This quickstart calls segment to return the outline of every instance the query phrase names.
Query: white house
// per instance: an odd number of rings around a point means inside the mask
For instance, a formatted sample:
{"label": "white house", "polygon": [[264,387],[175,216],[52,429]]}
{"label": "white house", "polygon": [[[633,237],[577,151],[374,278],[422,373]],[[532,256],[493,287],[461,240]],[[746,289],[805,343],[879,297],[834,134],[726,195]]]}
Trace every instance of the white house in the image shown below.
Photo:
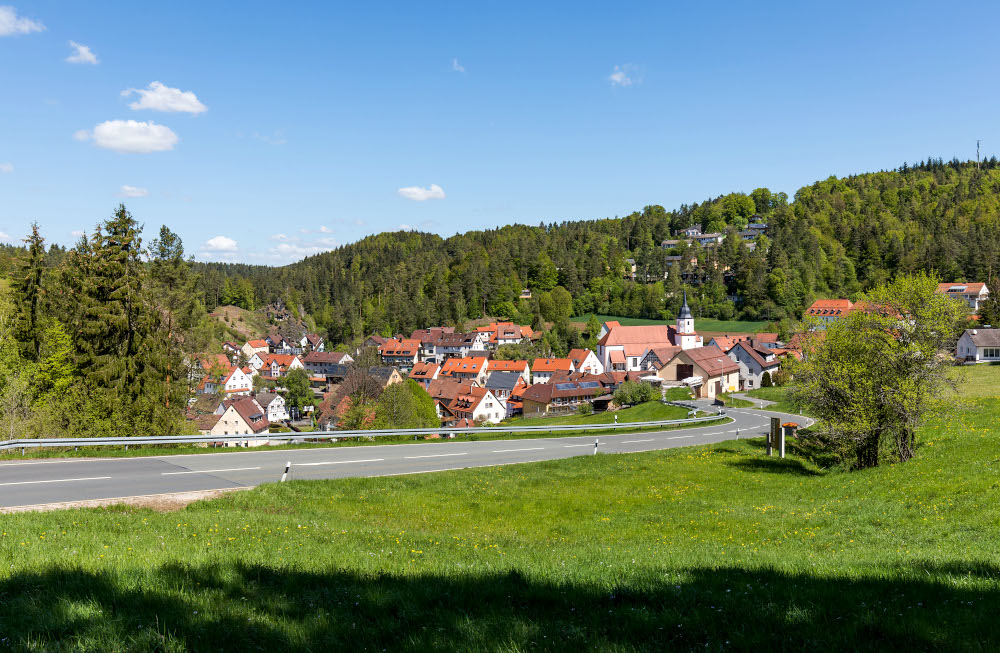
{"label": "white house", "polygon": [[278,422],[288,420],[289,416],[284,399],[281,395],[273,393],[258,393],[256,396],[257,403],[266,411],[266,416],[269,422]]}
{"label": "white house", "polygon": [[213,435],[245,435],[258,434],[267,430],[269,423],[262,407],[253,398],[242,398],[231,403],[226,409],[209,433]]}
{"label": "white house", "polygon": [[729,349],[726,353],[729,358],[740,366],[739,378],[741,390],[748,390],[762,387],[764,375],[772,376],[780,370],[780,363],[773,351],[761,346],[757,346],[751,341],[741,340]]}
{"label": "white house", "polygon": [[233,367],[227,375],[223,379],[223,388],[226,395],[249,395],[252,388],[252,381],[251,377],[238,367]]}
{"label": "white house", "polygon": [[266,353],[255,352],[248,358],[248,366],[254,369],[259,371],[265,364]]}
{"label": "white house", "polygon": [[588,349],[574,349],[569,352],[567,357],[573,364],[574,371],[597,375],[603,374],[605,370],[603,364],[594,352]]}
{"label": "white house", "polygon": [[956,358],[967,363],[975,363],[1000,361],[1000,328],[992,328],[988,329],[978,328],[965,330],[956,345]]}
{"label": "white house", "polygon": [[978,311],[979,307],[989,295],[989,289],[985,283],[979,282],[974,283],[945,283],[939,284],[936,292],[940,294],[944,294],[966,302],[973,311]]}
{"label": "white house", "polygon": [[321,352],[325,350],[325,343],[323,338],[316,334],[304,334],[299,342],[300,347],[304,349],[308,348],[312,351],[319,351]]}
{"label": "white house", "polygon": [[472,332],[470,333],[443,333],[434,341],[434,356],[435,362],[442,363],[449,358],[463,358],[473,355],[485,356],[489,339],[489,334],[484,332]]}
{"label": "white house", "polygon": [[694,331],[694,319],[687,302],[685,293],[684,302],[676,322],[676,326],[664,325],[636,326],[622,326],[615,322],[606,323],[605,327],[610,327],[598,342],[597,356],[603,365],[605,371],[622,372],[643,370],[642,360],[650,350],[678,346],[685,350],[703,347],[703,338]]}

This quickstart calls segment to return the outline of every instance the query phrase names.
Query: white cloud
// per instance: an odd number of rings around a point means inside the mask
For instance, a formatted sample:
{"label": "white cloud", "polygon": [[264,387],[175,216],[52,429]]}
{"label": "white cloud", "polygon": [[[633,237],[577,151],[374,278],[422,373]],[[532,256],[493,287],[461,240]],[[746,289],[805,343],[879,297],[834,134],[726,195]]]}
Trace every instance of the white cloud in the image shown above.
{"label": "white cloud", "polygon": [[13,239],[6,233],[1,231],[0,232],[0,242],[12,242]]}
{"label": "white cloud", "polygon": [[333,230],[328,227],[324,225],[321,225],[318,230],[320,233],[324,233],[328,234],[333,233]]}
{"label": "white cloud", "polygon": [[618,86],[627,87],[641,83],[642,79],[637,66],[628,63],[620,66],[616,65],[612,73],[608,78],[613,86]]}
{"label": "white cloud", "polygon": [[84,236],[85,232],[82,230],[74,230],[72,231],[71,232],[71,236],[75,238],[79,238],[83,236]]}
{"label": "white cloud", "polygon": [[123,185],[120,190],[120,195],[124,197],[135,198],[145,197],[149,195],[149,191],[145,188],[138,187],[127,185]]}
{"label": "white cloud", "polygon": [[284,130],[276,130],[273,135],[263,135],[258,132],[254,132],[251,136],[253,139],[261,141],[268,144],[277,146],[286,144],[287,140],[284,136]]}
{"label": "white cloud", "polygon": [[398,228],[399,230],[404,231],[413,231],[414,227],[410,225],[406,224],[400,224]]}
{"label": "white cloud", "polygon": [[147,109],[166,112],[182,112],[197,114],[207,111],[207,107],[197,99],[196,95],[190,91],[182,91],[176,88],[169,87],[157,81],[150,83],[147,89],[140,89],[130,88],[121,92],[123,98],[137,92],[140,96],[140,100],[128,104],[132,110],[140,110]]}
{"label": "white cloud", "polygon": [[40,32],[46,29],[44,25],[40,22],[18,16],[14,7],[10,6],[0,6],[0,37],[21,34],[26,34],[34,32]]}
{"label": "white cloud", "polygon": [[95,65],[99,63],[98,57],[93,53],[89,47],[75,42],[71,40],[67,43],[74,49],[73,53],[64,60],[69,63],[90,64]]}
{"label": "white cloud", "polygon": [[353,221],[356,226],[364,226],[365,224],[365,222],[359,219],[357,219]]}
{"label": "white cloud", "polygon": [[466,72],[465,68],[459,62],[457,58],[452,58],[452,70],[457,72],[462,73]]}
{"label": "white cloud", "polygon": [[280,233],[269,236],[269,240],[280,242],[286,242],[290,240],[288,236],[282,233]]}
{"label": "white cloud", "polygon": [[98,124],[92,131],[80,130],[74,133],[74,139],[84,141],[92,139],[97,146],[123,153],[146,153],[171,150],[179,140],[177,136],[170,128],[151,122],[143,122],[131,120],[113,120]]}
{"label": "white cloud", "polygon": [[442,188],[436,184],[431,184],[430,188],[425,188],[417,186],[406,187],[398,189],[397,193],[402,197],[415,201],[423,201],[431,199],[443,199],[446,197]]}
{"label": "white cloud", "polygon": [[6,162],[2,162],[0,165],[0,174],[5,173],[9,173],[13,172],[14,168],[13,164]]}
{"label": "white cloud", "polygon": [[220,235],[209,239],[202,246],[203,252],[224,252],[233,253],[239,250],[237,241],[225,236]]}

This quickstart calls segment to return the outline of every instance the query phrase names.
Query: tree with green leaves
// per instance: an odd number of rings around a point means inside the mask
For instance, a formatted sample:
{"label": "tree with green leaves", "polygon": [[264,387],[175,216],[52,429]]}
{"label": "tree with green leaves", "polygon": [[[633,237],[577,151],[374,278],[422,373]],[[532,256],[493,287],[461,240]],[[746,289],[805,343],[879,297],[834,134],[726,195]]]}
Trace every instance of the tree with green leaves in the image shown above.
{"label": "tree with green leaves", "polygon": [[949,384],[949,373],[955,343],[967,321],[968,307],[936,292],[937,278],[922,275],[901,276],[889,284],[881,285],[860,298],[861,307],[829,325],[822,343],[792,370],[796,385],[793,395],[798,402],[810,408],[819,419],[819,442],[851,467],[871,468],[885,461],[906,461],[915,454],[917,429],[931,403]]}
{"label": "tree with green leaves", "polygon": [[161,325],[165,332],[167,351],[167,371],[164,390],[164,405],[169,408],[170,404],[171,386],[177,376],[186,334],[195,324],[197,314],[194,288],[197,280],[190,270],[190,264],[184,257],[184,250],[181,238],[164,225],[160,230],[158,237],[152,240],[149,247],[149,283],[164,317]]}
{"label": "tree with green leaves", "polygon": [[301,409],[306,406],[315,405],[315,396],[310,386],[308,374],[305,369],[297,368],[290,371],[286,376],[283,384],[286,390],[285,399],[288,406]]}

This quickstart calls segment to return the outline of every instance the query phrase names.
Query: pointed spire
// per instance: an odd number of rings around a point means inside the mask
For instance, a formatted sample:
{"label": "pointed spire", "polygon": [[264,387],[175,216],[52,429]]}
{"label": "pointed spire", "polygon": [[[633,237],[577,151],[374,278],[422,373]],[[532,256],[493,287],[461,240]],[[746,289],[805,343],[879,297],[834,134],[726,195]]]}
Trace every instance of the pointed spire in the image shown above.
{"label": "pointed spire", "polygon": [[[686,292],[686,287],[684,290],[684,302],[678,317],[678,324],[682,320],[689,319],[693,319],[693,316],[691,312],[688,304]],[[680,324],[677,325],[680,327]]]}

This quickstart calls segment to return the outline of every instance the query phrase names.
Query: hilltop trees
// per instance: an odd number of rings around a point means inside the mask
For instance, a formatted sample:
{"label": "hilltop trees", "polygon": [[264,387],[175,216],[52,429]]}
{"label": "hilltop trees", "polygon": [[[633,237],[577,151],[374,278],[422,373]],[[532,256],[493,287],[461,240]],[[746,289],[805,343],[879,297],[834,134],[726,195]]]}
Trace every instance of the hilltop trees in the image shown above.
{"label": "hilltop trees", "polygon": [[796,400],[811,408],[820,419],[818,428],[823,446],[850,466],[861,468],[874,467],[884,461],[904,461],[913,456],[916,443],[916,431],[931,401],[947,386],[954,344],[968,315],[965,305],[935,291],[938,279],[924,275],[898,277],[891,284],[881,285],[862,297],[864,307],[829,325],[824,340],[805,360],[794,368]]}

